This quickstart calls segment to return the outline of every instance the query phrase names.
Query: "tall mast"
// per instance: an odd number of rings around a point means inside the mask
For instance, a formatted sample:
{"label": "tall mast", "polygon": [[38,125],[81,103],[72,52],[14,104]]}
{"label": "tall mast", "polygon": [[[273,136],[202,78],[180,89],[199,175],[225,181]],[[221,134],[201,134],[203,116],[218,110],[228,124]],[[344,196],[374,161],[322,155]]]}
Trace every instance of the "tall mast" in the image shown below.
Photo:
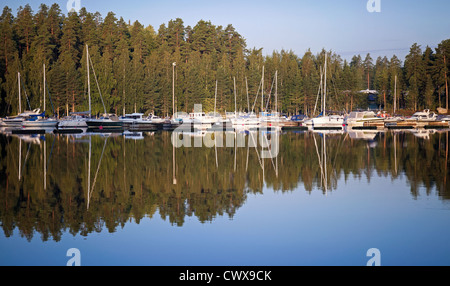
{"label": "tall mast", "polygon": [[277,111],[278,113],[278,107],[277,102],[278,104],[277,95],[277,75],[278,71],[276,71],[275,74],[275,113],[277,118],[278,116]]}
{"label": "tall mast", "polygon": [[325,60],[324,75],[325,73],[324,82],[324,92],[323,107],[324,117],[326,114],[326,92],[327,76],[327,52],[325,55]]}
{"label": "tall mast", "polygon": [[444,63],[445,79],[446,96],[446,108],[448,112],[448,102],[449,104],[448,97],[448,81],[447,72],[446,57],[444,53]]}
{"label": "tall mast", "polygon": [[248,104],[248,109],[247,113],[251,112],[250,111],[250,105],[249,101],[248,86],[247,77],[245,77],[246,83],[247,100]]}
{"label": "tall mast", "polygon": [[86,43],[86,52],[87,70],[88,88],[89,106],[89,115],[91,115],[91,99],[90,82],[90,76],[89,59],[89,55],[88,46]]}
{"label": "tall mast", "polygon": [[173,62],[173,79],[172,83],[173,95],[173,101],[172,99],[173,107],[173,118],[175,114],[175,70],[176,62]]}
{"label": "tall mast", "polygon": [[394,113],[395,115],[396,107],[396,100],[397,84],[397,74],[395,77],[394,92]]}
{"label": "tall mast", "polygon": [[43,85],[44,97],[43,95],[44,99],[43,101],[44,105],[43,103],[44,111],[44,115],[45,117],[46,105],[46,99],[45,101],[46,97],[45,95],[46,89],[45,91],[46,86],[46,82],[45,69],[45,63],[43,66],[43,77],[44,87]]}
{"label": "tall mast", "polygon": [[262,93],[261,108],[261,112],[263,112],[264,108],[263,110],[264,96],[264,92],[263,94],[264,90],[264,65],[262,68],[262,89],[261,87]]}
{"label": "tall mast", "polygon": [[216,104],[217,90],[218,81],[216,80],[215,90],[215,94],[214,107],[214,117],[216,117]]}
{"label": "tall mast", "polygon": [[233,77],[234,83],[234,88],[235,104],[235,118],[237,118],[237,104],[236,100],[237,102],[236,93],[236,88],[235,77]]}
{"label": "tall mast", "polygon": [[20,72],[18,72],[18,96],[19,106],[19,110],[18,114],[22,113],[21,112],[21,94],[20,79]]}

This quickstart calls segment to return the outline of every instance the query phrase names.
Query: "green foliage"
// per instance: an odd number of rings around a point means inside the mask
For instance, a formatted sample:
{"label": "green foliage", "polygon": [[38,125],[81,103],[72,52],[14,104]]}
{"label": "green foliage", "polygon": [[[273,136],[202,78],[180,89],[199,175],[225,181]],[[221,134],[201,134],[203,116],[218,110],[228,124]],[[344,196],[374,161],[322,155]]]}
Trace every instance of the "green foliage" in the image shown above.
{"label": "green foliage", "polygon": [[[327,109],[338,111],[367,107],[367,101],[359,91],[369,88],[379,90],[379,103],[386,109],[393,108],[394,80],[397,75],[397,107],[418,109],[445,106],[447,102],[450,40],[442,41],[434,51],[427,47],[424,52],[416,43],[412,46],[403,66],[400,60],[395,56],[390,59],[379,57],[374,64],[370,53],[363,58],[356,54],[349,63],[335,53],[323,50],[315,55],[309,50],[301,57],[290,51],[275,51],[264,57],[262,48],[247,49],[245,39],[230,23],[225,27],[215,25],[209,21],[201,20],[193,27],[185,26],[183,20],[178,18],[161,25],[157,31],[151,26],[145,27],[137,21],[127,23],[110,11],[104,19],[98,12],[92,13],[83,8],[77,13],[62,14],[59,5],[53,4],[50,8],[43,3],[35,14],[30,6],[20,7],[16,16],[6,5],[0,18],[0,45],[1,115],[15,114],[18,109],[17,73],[20,72],[32,107],[50,110],[48,105],[43,107],[43,65],[46,65],[50,94],[55,97],[54,106],[60,116],[69,111],[87,110],[86,96],[87,80],[85,45],[89,45],[90,55],[107,111],[116,113],[143,112],[154,112],[159,115],[172,115],[174,103],[176,110],[190,112],[195,104],[203,103],[205,111],[212,111],[216,99],[218,112],[235,111],[234,94],[236,90],[237,110],[259,112],[263,108],[274,109],[276,105],[279,111],[286,113],[305,113],[312,116],[316,103],[325,52],[329,55],[327,78]],[[103,112],[103,107],[93,78],[91,82],[93,113]],[[277,94],[278,100],[275,105],[275,74],[277,74]],[[172,99],[174,77],[175,103]],[[216,80],[218,87],[215,99]],[[260,85],[264,76],[264,86]],[[171,67],[175,61],[176,69]],[[264,93],[264,102],[260,101]]]}

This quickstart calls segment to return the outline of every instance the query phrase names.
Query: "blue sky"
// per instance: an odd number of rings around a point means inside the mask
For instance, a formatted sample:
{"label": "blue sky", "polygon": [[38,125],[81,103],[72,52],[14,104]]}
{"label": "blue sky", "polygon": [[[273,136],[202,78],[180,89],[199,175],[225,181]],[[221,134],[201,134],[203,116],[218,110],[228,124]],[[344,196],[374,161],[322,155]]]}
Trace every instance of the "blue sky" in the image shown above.
{"label": "blue sky", "polygon": [[[270,0],[228,0],[224,1],[204,0],[112,0],[108,1],[90,0],[80,0],[81,6],[92,12],[100,12],[104,18],[109,11],[115,12],[117,18],[123,17],[125,21],[138,21],[146,26],[152,25],[157,32],[160,25],[176,18],[181,18],[185,25],[195,26],[200,19],[211,21],[212,24],[225,26],[231,23],[246,40],[248,48],[263,48],[264,54],[270,54],[275,50],[292,50],[301,57],[309,47],[313,53],[317,53],[323,48],[334,51],[348,61],[353,55],[360,54],[364,57],[369,52],[374,60],[379,56],[391,57],[395,53],[402,61],[413,43],[419,43],[424,49],[427,45],[434,48],[443,40],[450,38],[450,22],[447,15],[450,10],[450,0],[378,0],[381,5],[381,11],[372,13],[367,10],[367,0]],[[1,3],[10,7],[16,16],[18,6],[30,4],[34,12],[37,12],[41,3],[49,5],[58,3],[63,13],[67,13],[67,2],[75,0],[8,0]]]}

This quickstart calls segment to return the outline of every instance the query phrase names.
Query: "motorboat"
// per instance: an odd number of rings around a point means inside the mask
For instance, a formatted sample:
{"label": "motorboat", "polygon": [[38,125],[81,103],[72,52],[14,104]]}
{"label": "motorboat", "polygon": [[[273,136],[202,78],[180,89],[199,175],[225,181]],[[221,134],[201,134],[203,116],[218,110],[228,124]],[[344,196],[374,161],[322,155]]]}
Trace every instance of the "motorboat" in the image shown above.
{"label": "motorboat", "polygon": [[42,113],[38,115],[32,115],[27,119],[23,121],[21,126],[24,128],[55,128],[58,124],[58,120],[55,118],[45,118],[45,112]]}
{"label": "motorboat", "polygon": [[344,120],[344,124],[347,126],[358,127],[362,127],[366,123],[371,122],[369,123],[378,122],[383,122],[385,118],[379,117],[377,116],[374,111],[352,111],[346,116]]}
{"label": "motorboat", "polygon": [[416,112],[409,118],[407,119],[412,120],[414,120],[423,122],[436,121],[437,117],[437,114],[434,112],[430,112],[430,110],[428,109],[423,110],[425,111]]}
{"label": "motorboat", "polygon": [[31,111],[25,111],[21,113],[16,116],[14,116],[3,118],[2,118],[1,122],[0,120],[1,126],[12,127],[21,127],[23,122],[28,119],[32,116],[39,116],[41,113],[39,108],[38,108]]}
{"label": "motorboat", "polygon": [[142,113],[133,113],[129,114],[125,114],[125,115],[120,117],[118,120],[122,122],[124,127],[126,127],[134,129],[157,129],[156,124],[152,120],[147,117],[144,118],[144,114]]}
{"label": "motorboat", "polygon": [[322,128],[326,129],[327,128],[336,128],[343,129],[344,123],[344,116],[342,115],[327,115],[325,116],[320,116],[306,120],[304,123],[306,126],[310,126],[314,129]]}
{"label": "motorboat", "polygon": [[118,128],[122,128],[123,126],[123,122],[119,120],[119,119],[116,115],[112,114],[105,114],[99,118],[88,118],[86,121],[88,128],[95,129],[105,129]]}
{"label": "motorboat", "polygon": [[57,127],[62,129],[65,128],[86,128],[88,127],[86,122],[88,118],[86,115],[89,113],[83,112],[75,112],[61,119],[58,124]]}

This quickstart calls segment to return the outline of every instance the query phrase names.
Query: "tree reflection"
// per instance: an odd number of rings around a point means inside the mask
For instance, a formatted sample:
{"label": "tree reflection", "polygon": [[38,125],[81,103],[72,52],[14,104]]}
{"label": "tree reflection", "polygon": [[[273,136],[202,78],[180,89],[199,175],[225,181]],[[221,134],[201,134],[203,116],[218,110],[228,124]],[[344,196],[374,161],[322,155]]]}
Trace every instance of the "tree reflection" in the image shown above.
{"label": "tree reflection", "polygon": [[[111,233],[132,219],[138,223],[145,217],[151,218],[156,215],[176,226],[182,226],[187,217],[195,217],[201,222],[209,222],[220,216],[227,216],[231,219],[245,203],[248,194],[262,194],[263,189],[283,192],[302,191],[312,192],[316,190],[326,194],[337,191],[351,177],[358,179],[365,177],[368,181],[375,176],[384,177],[388,180],[404,179],[408,184],[413,198],[420,196],[423,189],[428,196],[435,191],[442,200],[450,199],[450,191],[447,184],[448,168],[448,132],[433,132],[424,136],[405,131],[399,132],[286,133],[279,136],[279,155],[273,159],[261,158],[261,148],[249,143],[259,134],[250,132],[245,134],[245,147],[231,147],[173,148],[169,132],[144,133],[142,138],[134,139],[120,134],[81,136],[47,134],[41,137],[0,135],[1,152],[0,177],[0,218],[5,236],[10,237],[16,228],[25,239],[31,240],[35,233],[39,233],[43,242],[52,239],[58,242],[64,232],[84,236],[107,229]],[[216,134],[214,140],[220,140],[223,134]]]}

